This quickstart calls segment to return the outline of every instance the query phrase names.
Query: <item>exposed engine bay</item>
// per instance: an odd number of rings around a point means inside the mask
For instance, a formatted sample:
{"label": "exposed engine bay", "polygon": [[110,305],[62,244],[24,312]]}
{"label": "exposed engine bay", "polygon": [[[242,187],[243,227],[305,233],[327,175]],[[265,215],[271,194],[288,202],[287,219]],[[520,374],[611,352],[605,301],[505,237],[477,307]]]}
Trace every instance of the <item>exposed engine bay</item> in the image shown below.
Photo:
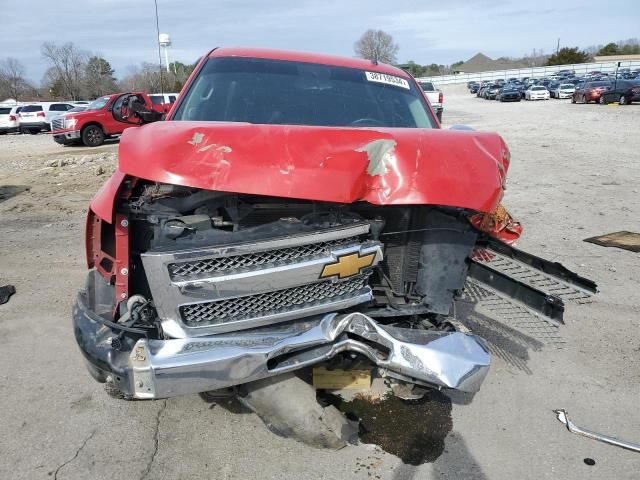
{"label": "exposed engine bay", "polygon": [[[466,260],[477,239],[478,233],[469,223],[468,214],[462,210],[416,206],[382,207],[363,204],[347,205],[191,190],[185,187],[150,185],[141,187],[140,196],[130,198],[128,205],[135,241],[132,247],[133,258],[140,258],[144,267],[135,271],[150,273],[163,255],[175,255],[168,265],[170,281],[180,285],[181,293],[202,305],[202,298],[208,295],[212,298],[242,297],[309,284],[343,298],[365,291],[370,292],[366,302],[358,300],[359,310],[374,318],[387,318],[389,323],[401,322],[408,328],[430,328],[442,322],[437,315],[448,316],[453,297],[463,288],[468,266]],[[276,315],[288,307],[275,304],[259,306],[259,316]],[[226,323],[221,319],[183,318],[189,326]],[[242,286],[236,275],[252,273],[253,281]],[[266,267],[276,267],[279,271],[267,270],[267,283],[255,280]],[[301,279],[273,280],[282,270]],[[253,324],[234,321],[232,330],[249,328]],[[320,259],[314,267],[297,268],[302,262]],[[235,284],[228,288],[224,278],[235,274]],[[156,275],[151,275],[149,283],[159,289]],[[206,288],[212,279],[219,279],[214,288]],[[191,310],[182,305],[182,310],[189,318]],[[314,303],[323,303],[318,293]],[[152,291],[135,292],[151,295]]]}

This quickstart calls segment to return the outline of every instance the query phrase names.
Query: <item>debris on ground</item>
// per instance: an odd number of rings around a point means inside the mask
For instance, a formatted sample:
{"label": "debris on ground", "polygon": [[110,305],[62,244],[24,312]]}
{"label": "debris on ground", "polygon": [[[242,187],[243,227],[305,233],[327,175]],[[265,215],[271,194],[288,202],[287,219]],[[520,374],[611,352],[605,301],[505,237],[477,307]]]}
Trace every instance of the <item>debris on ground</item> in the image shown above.
{"label": "debris on ground", "polygon": [[16,293],[16,288],[12,285],[6,285],[1,287],[0,288],[0,305],[3,304],[7,303],[11,296]]}
{"label": "debris on ground", "polygon": [[345,418],[334,406],[323,407],[316,400],[316,392],[314,388],[293,374],[285,374],[249,383],[240,386],[239,401],[256,413],[271,431],[281,436],[293,438],[315,448],[339,449],[357,440],[358,424]]}
{"label": "debris on ground", "polygon": [[619,231],[599,236],[591,237],[584,240],[586,242],[608,247],[615,247],[628,250],[633,252],[640,253],[640,233],[625,231]]}
{"label": "debris on ground", "polygon": [[621,440],[614,437],[594,432],[580,427],[575,424],[569,419],[567,411],[563,409],[554,410],[558,420],[566,426],[568,431],[575,434],[580,435],[605,443],[636,452],[640,452],[640,444],[633,443]]}

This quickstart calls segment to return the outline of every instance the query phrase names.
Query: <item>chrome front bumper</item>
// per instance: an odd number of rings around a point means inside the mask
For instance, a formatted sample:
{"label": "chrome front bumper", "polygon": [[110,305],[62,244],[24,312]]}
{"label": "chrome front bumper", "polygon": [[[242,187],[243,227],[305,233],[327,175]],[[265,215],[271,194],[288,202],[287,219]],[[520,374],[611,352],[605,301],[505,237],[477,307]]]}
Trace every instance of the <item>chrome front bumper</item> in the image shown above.
{"label": "chrome front bumper", "polygon": [[467,392],[477,392],[487,373],[490,362],[490,355],[482,339],[459,332],[440,332],[405,329],[383,326],[361,313],[319,315],[284,324],[239,332],[191,338],[159,340],[141,338],[135,342],[123,342],[116,348],[113,341],[115,333],[89,305],[90,299],[96,297],[95,292],[80,292],[74,311],[74,327],[77,341],[94,378],[102,382],[112,382],[124,393],[140,399],[162,398],[219,389],[241,384],[310,366],[328,359],[341,352],[354,352],[363,355],[380,368],[381,374],[422,385],[455,389]]}

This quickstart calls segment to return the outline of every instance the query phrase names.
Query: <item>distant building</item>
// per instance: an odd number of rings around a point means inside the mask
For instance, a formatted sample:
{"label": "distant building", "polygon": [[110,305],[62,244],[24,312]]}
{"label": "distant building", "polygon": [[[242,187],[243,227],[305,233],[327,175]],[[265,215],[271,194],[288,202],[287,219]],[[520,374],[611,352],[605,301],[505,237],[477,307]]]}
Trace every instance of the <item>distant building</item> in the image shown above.
{"label": "distant building", "polygon": [[481,53],[478,53],[462,64],[454,68],[454,73],[475,73],[487,71],[503,70],[530,67],[522,62],[500,59],[494,60],[487,56]]}

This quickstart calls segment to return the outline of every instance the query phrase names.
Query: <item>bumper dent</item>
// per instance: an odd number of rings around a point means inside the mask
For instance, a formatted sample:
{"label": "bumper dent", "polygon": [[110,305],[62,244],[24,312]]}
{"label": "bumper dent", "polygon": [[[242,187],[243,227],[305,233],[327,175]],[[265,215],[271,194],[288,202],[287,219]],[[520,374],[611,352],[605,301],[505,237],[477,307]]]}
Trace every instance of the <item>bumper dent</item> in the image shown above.
{"label": "bumper dent", "polygon": [[387,374],[428,386],[450,388],[468,392],[478,391],[490,365],[490,355],[482,340],[477,337],[457,332],[440,332],[404,329],[380,325],[363,313],[333,314],[312,317],[285,325],[280,325],[247,331],[202,337],[162,340],[141,338],[121,345],[119,352],[111,348],[109,338],[114,334],[89,307],[90,291],[80,293],[74,312],[76,338],[95,378],[99,381],[112,381],[125,393],[140,399],[162,398],[224,388],[296,370],[328,359],[341,352],[348,351],[364,355]]}
{"label": "bumper dent", "polygon": [[69,131],[54,131],[53,134],[54,141],[61,144],[72,143],[81,139],[81,135],[79,130],[71,130]]}

